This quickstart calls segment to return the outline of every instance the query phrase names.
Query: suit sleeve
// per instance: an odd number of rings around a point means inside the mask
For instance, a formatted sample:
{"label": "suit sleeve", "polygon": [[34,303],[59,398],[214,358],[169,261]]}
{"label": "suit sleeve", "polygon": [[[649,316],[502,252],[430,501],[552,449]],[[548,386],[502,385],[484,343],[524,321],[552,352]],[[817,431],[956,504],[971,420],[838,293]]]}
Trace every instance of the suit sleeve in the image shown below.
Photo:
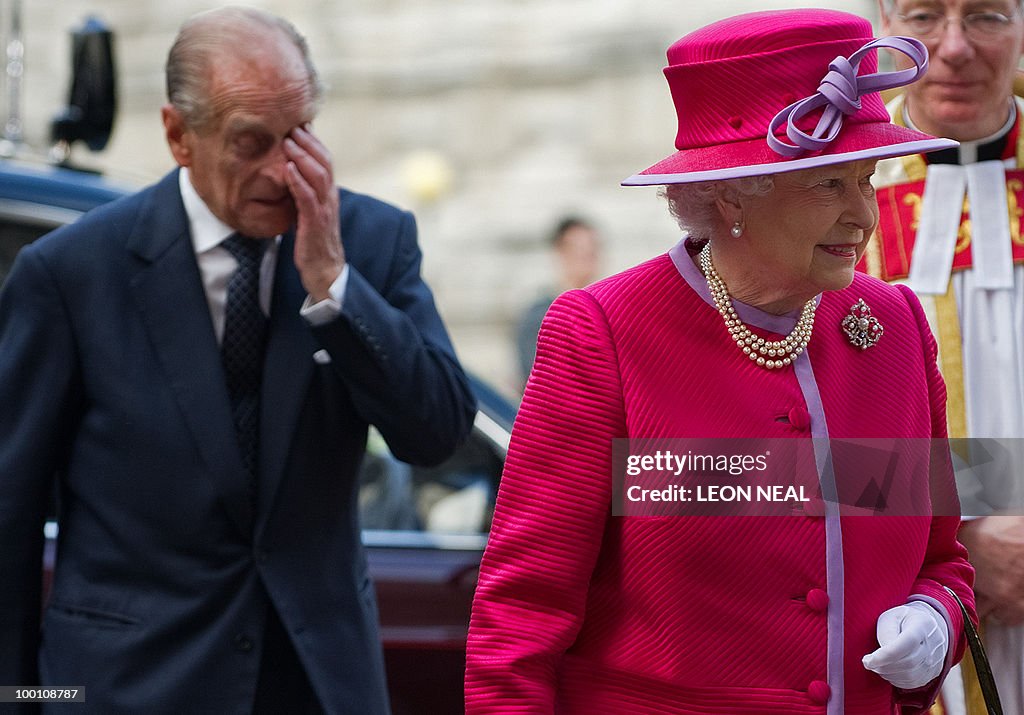
{"label": "suit sleeve", "polygon": [[71,442],[72,422],[77,412],[75,346],[62,300],[41,257],[30,247],[20,252],[0,297],[0,487],[0,611],[0,683],[20,685],[38,683],[37,662],[41,608],[40,592],[44,521],[56,471],[60,468]]}
{"label": "suit sleeve", "polygon": [[[925,559],[914,585],[911,598],[925,601],[939,608],[950,630],[950,646],[944,671],[932,684],[913,691],[896,691],[903,713],[925,712],[937,695],[938,689],[951,667],[963,657],[966,644],[963,619],[959,606],[945,588],[955,591],[977,624],[972,586],[974,577],[973,569],[968,562],[966,549],[956,540],[960,519],[944,507],[936,507],[937,513],[931,517],[929,538]],[[946,441],[946,395],[944,383],[937,367],[937,347],[918,299],[908,287],[899,285],[913,312],[923,339],[932,419],[933,461],[932,470],[933,490],[937,498],[946,503],[955,502],[955,487],[950,456]]]}
{"label": "suit sleeve", "polygon": [[557,667],[565,651],[572,645],[583,621],[587,592],[611,506],[612,439],[625,436],[625,416],[614,347],[603,313],[589,293],[574,291],[562,295],[551,308],[541,328],[537,357],[514,428],[488,545],[483,560],[473,608],[467,647],[466,712],[471,715],[518,712],[551,713],[555,705]]}
{"label": "suit sleeve", "polygon": [[476,407],[469,383],[457,359],[430,290],[420,275],[421,257],[413,215],[403,211],[397,225],[396,248],[384,286],[375,286],[352,264],[339,319],[312,328],[318,339],[326,347],[362,418],[378,428],[396,457],[405,462],[432,465],[446,459],[466,436],[471,428]]}

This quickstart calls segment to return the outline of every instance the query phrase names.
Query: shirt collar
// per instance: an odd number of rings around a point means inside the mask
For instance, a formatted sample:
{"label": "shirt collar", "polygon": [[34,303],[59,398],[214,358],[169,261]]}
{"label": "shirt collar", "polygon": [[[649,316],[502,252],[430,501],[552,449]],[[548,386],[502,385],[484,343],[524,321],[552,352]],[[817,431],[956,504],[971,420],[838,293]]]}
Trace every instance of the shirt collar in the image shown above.
{"label": "shirt collar", "polygon": [[[929,164],[943,163],[948,164],[969,164],[981,161],[1002,159],[1008,148],[1008,138],[1017,121],[1018,116],[1016,102],[1011,99],[1008,117],[1003,126],[993,134],[977,140],[961,141],[959,146],[929,153],[925,155]],[[909,115],[907,103],[905,100],[902,106],[902,118],[905,125],[909,128],[920,131],[913,123]]]}
{"label": "shirt collar", "polygon": [[195,253],[198,255],[217,247],[223,240],[236,231],[221,221],[213,214],[191,184],[189,168],[181,167],[179,173],[179,187],[186,214],[188,218],[191,237]]}

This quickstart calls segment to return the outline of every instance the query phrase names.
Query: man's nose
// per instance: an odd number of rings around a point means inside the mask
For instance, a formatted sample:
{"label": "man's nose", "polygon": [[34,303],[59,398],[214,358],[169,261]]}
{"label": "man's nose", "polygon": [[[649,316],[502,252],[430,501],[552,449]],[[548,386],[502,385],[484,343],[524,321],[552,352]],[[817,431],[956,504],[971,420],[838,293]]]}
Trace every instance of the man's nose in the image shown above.
{"label": "man's nose", "polygon": [[283,142],[278,142],[271,151],[269,151],[265,157],[260,173],[268,178],[272,179],[276,185],[281,186],[285,185],[286,181],[286,177],[287,164],[289,160],[284,148]]}
{"label": "man's nose", "polygon": [[962,18],[958,16],[947,16],[944,29],[935,41],[937,44],[933,54],[945,61],[954,64],[961,64],[973,58],[975,53],[974,44],[967,38]]}

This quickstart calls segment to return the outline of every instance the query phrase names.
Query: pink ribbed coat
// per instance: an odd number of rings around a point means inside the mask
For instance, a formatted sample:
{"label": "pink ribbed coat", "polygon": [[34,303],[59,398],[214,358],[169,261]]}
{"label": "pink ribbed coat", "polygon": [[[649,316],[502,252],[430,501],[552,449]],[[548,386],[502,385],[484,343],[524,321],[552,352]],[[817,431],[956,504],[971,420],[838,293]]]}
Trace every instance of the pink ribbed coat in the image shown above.
{"label": "pink ribbed coat", "polygon": [[[950,662],[962,654],[962,617],[942,586],[951,586],[972,609],[971,570],[956,539],[957,517],[841,517],[828,532],[825,517],[616,517],[611,515],[611,439],[622,437],[944,437],[944,389],[935,365],[935,347],[916,299],[909,293],[859,274],[847,290],[823,294],[800,380],[795,368],[770,371],[752,364],[731,342],[682,244],[670,253],[555,301],[542,327],[536,363],[518,416],[474,604],[468,644],[466,684],[467,714],[508,713],[793,715],[835,713],[870,715],[920,711],[930,700],[938,684],[911,693],[899,691],[861,665],[860,657],[876,648],[875,625],[880,613],[913,597],[927,600],[946,616],[953,635]],[[864,351],[851,347],[838,325],[859,297],[865,300],[886,329],[880,344]],[[842,546],[830,563],[827,551],[839,540]]]}

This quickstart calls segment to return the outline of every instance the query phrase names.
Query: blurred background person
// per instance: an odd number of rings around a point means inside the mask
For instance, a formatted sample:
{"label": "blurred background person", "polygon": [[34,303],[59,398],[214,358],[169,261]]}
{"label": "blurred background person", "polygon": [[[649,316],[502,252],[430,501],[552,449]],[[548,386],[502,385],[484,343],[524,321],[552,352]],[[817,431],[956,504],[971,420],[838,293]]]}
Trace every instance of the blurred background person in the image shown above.
{"label": "blurred background person", "polygon": [[[928,63],[923,45],[905,38],[874,41],[867,20],[836,11],[802,10],[742,14],[695,31],[669,47],[666,74],[678,115],[677,153],[624,182],[628,185],[667,185],[668,206],[686,235],[669,253],[555,300],[544,321],[534,368],[517,418],[474,602],[467,653],[466,713],[674,713],[884,715],[921,712],[931,704],[945,673],[963,652],[963,617],[951,590],[970,608],[972,571],[956,538],[959,519],[949,462],[939,459],[949,511],[931,514],[926,491],[920,514],[879,518],[852,516],[834,499],[818,503],[821,510],[767,519],[750,516],[616,517],[613,441],[634,438],[754,438],[806,445],[813,439],[902,438],[928,443],[945,436],[944,393],[927,324],[914,294],[854,271],[879,216],[871,181],[876,159],[955,144],[891,124],[875,88],[909,83]],[[875,76],[877,46],[896,47],[914,57],[915,70]],[[811,473],[825,495],[844,481],[827,459]],[[921,476],[910,460],[897,460],[900,481]],[[779,478],[794,478],[780,465]]]}
{"label": "blurred background person", "polygon": [[556,268],[556,286],[548,289],[524,310],[516,324],[516,346],[521,382],[524,386],[534,362],[539,330],[544,316],[554,299],[564,291],[583,288],[599,278],[601,267],[601,240],[597,231],[591,223],[580,217],[568,216],[558,222],[549,240]]}
{"label": "blurred background person", "polygon": [[[960,141],[960,147],[880,162],[875,178],[882,210],[881,225],[865,259],[869,271],[887,280],[905,282],[919,295],[939,344],[939,364],[949,392],[947,407],[950,436],[958,438],[1001,438],[1000,456],[973,471],[985,475],[984,486],[971,493],[967,483],[960,496],[967,516],[979,516],[1015,504],[1017,513],[964,520],[959,533],[976,571],[977,606],[984,620],[983,635],[1006,713],[1024,713],[1024,517],[1019,514],[1024,498],[1024,267],[1024,243],[1021,239],[1020,208],[1024,203],[1024,137],[1021,114],[1024,104],[1012,94],[1016,72],[1024,47],[1024,11],[1018,0],[879,0],[883,32],[919,38],[931,52],[929,72],[887,105],[895,124]],[[964,683],[971,715],[985,712],[975,677],[966,662]],[[962,698],[952,687],[960,683],[952,677],[943,698],[948,713],[964,713]],[[906,66],[906,59],[895,55],[896,66]]]}

